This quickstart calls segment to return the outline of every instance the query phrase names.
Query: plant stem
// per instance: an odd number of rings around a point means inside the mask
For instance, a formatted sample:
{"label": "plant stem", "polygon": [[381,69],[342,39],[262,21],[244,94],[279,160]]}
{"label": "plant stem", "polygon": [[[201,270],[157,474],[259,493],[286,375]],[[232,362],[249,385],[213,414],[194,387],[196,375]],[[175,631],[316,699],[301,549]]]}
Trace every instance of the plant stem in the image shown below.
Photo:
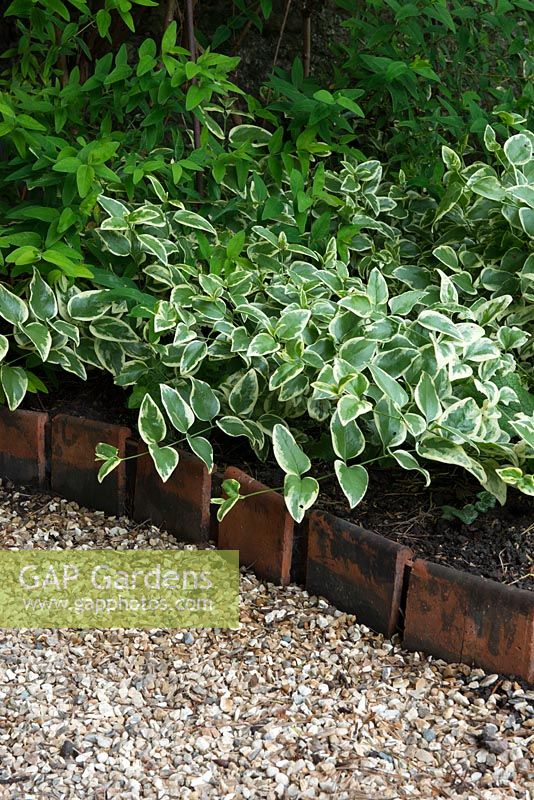
{"label": "plant stem", "polygon": [[[187,28],[188,48],[190,52],[190,57],[193,62],[196,61],[196,43],[194,31],[194,23],[193,0],[186,0],[186,20]],[[199,149],[201,137],[200,121],[193,112],[193,132],[195,149]],[[202,194],[202,176],[198,171],[195,175],[196,187],[199,194]],[[192,83],[196,83],[195,78]]]}
{"label": "plant stem", "polygon": [[304,77],[308,78],[310,74],[311,64],[311,15],[310,8],[306,5],[304,10],[303,27],[303,65]]}
{"label": "plant stem", "polygon": [[292,0],[286,0],[286,4],[282,23],[277,44],[274,56],[273,63],[273,71],[276,66],[283,37],[285,30],[290,9]]}

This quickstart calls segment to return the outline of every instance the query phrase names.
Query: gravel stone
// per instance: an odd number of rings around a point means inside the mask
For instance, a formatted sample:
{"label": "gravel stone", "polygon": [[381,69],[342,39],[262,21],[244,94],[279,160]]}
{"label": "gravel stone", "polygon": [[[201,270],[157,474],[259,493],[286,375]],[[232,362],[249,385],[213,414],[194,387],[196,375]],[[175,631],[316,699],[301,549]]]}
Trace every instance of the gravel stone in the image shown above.
{"label": "gravel stone", "polygon": [[[396,639],[389,641],[297,586],[278,587],[241,571],[240,630],[70,630],[0,630],[0,800],[171,800],[275,800],[288,797],[298,800],[399,800],[438,797],[466,800],[534,800],[534,693],[521,683],[403,650]],[[20,549],[179,549],[187,547],[156,527],[87,510],[64,500],[0,486],[0,547]]]}

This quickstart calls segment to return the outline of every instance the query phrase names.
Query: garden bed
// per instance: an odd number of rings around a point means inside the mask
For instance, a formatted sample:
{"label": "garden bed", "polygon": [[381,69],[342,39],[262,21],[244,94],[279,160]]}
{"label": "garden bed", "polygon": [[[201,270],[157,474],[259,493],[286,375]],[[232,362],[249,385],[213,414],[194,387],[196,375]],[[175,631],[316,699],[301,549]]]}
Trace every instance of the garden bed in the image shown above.
{"label": "garden bed", "polygon": [[[498,505],[479,516],[472,524],[466,524],[457,519],[449,521],[442,516],[443,505],[460,509],[476,501],[481,487],[462,471],[454,468],[433,472],[431,485],[425,489],[423,480],[412,474],[399,470],[369,470],[370,478],[368,493],[357,507],[351,511],[335,478],[320,480],[325,473],[319,465],[313,473],[320,481],[321,491],[315,507],[411,548],[415,555],[476,575],[525,589],[534,590],[534,499],[511,489],[506,507]],[[283,485],[284,475],[274,461],[263,463],[254,458],[250,451],[235,440],[221,438],[215,449],[217,465],[238,466],[261,483],[276,488]]]}
{"label": "garden bed", "polygon": [[[448,506],[459,510],[476,502],[482,487],[461,469],[437,470],[432,473],[432,483],[428,488],[417,475],[400,470],[369,469],[370,480],[368,492],[360,504],[351,511],[335,478],[323,478],[332,468],[327,464],[314,466],[313,474],[320,482],[321,491],[315,507],[412,549],[416,557],[426,558],[443,565],[519,588],[534,590],[534,499],[509,487],[507,503],[503,508],[497,503],[468,525],[457,518],[448,520],[443,517],[443,507]],[[125,408],[125,393],[105,375],[98,375],[85,383],[69,375],[46,395],[27,395],[23,407],[38,411],[46,411],[52,418],[60,413],[126,425],[135,430],[137,411]],[[212,440],[217,467],[222,473],[226,467],[237,466],[259,482],[275,489],[283,485],[284,474],[273,459],[261,463],[241,440],[229,438],[216,428]]]}

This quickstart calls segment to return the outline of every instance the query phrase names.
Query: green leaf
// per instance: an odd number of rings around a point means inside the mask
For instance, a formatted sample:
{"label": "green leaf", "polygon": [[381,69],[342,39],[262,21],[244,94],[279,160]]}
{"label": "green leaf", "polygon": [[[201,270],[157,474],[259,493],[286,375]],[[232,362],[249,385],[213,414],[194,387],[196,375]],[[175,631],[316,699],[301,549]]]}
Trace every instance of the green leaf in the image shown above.
{"label": "green leaf", "polygon": [[28,245],[17,248],[6,256],[6,262],[13,263],[18,266],[31,264],[40,260],[40,251],[38,247]]}
{"label": "green leaf", "polygon": [[481,484],[486,482],[487,478],[486,474],[481,464],[473,458],[469,456],[461,445],[455,444],[443,438],[436,436],[429,435],[424,437],[422,441],[416,443],[416,448],[419,455],[425,458],[442,463],[451,464],[463,467],[477,478]]}
{"label": "green leaf", "polygon": [[213,451],[212,445],[205,437],[199,436],[193,436],[187,435],[186,439],[189,446],[193,453],[199,457],[205,464],[209,472],[212,472],[214,466]]}
{"label": "green leaf", "polygon": [[257,374],[254,369],[251,369],[242,376],[234,386],[229,396],[229,404],[232,411],[238,415],[246,416],[251,414],[258,399],[259,393],[259,387]]}
{"label": "green leaf", "polygon": [[344,461],[348,461],[356,457],[361,454],[365,447],[365,439],[355,420],[343,425],[337,411],[332,416],[330,423],[330,430],[333,449],[338,457]]}
{"label": "green leaf", "polygon": [[414,398],[417,405],[427,421],[430,422],[438,418],[441,412],[441,407],[438,395],[432,377],[423,371],[414,392]]}
{"label": "green leaf", "polygon": [[458,330],[455,324],[447,317],[443,314],[439,312],[431,310],[424,310],[419,313],[418,320],[419,324],[425,328],[444,334],[457,341],[463,341],[463,336]]}
{"label": "green leaf", "polygon": [[418,472],[424,476],[425,480],[425,485],[428,487],[431,481],[429,472],[420,466],[415,457],[407,451],[400,449],[390,450],[390,455],[396,460],[400,467],[406,470],[413,470]]}
{"label": "green leaf", "polygon": [[297,522],[301,522],[305,515],[306,510],[312,506],[315,502],[319,493],[319,485],[316,479],[309,477],[302,478],[295,474],[286,474],[284,481],[284,499],[289,512],[293,519]]}
{"label": "green leaf", "polygon": [[337,411],[341,422],[344,426],[358,417],[372,410],[372,405],[367,401],[355,396],[347,395],[341,397],[337,406]]}
{"label": "green leaf", "polygon": [[504,153],[512,165],[517,166],[526,164],[530,162],[533,156],[533,146],[530,138],[526,135],[522,133],[518,133],[507,140],[504,145]]}
{"label": "green leaf", "polygon": [[441,245],[433,249],[433,255],[446,266],[455,271],[458,267],[458,258],[456,253],[453,248],[447,245]]}
{"label": "green leaf", "polygon": [[57,314],[57,302],[53,291],[47,283],[43,279],[38,271],[34,268],[32,278],[30,282],[30,286],[29,307],[34,316],[41,320],[53,319]]}
{"label": "green leaf", "polygon": [[339,484],[349,503],[351,510],[358,505],[366,494],[369,479],[367,471],[363,466],[359,465],[348,466],[343,460],[337,460],[333,463]]}
{"label": "green leaf", "polygon": [[162,403],[171,423],[175,429],[182,433],[186,433],[195,420],[195,416],[193,412],[177,390],[165,384],[160,384],[160,391]]}
{"label": "green leaf", "polygon": [[287,473],[299,476],[310,469],[311,463],[308,457],[297,443],[288,428],[281,424],[276,424],[273,429],[273,451],[277,462],[282,469]]}
{"label": "green leaf", "polygon": [[374,365],[370,365],[369,369],[374,381],[384,394],[388,397],[400,408],[407,404],[409,399],[408,395],[398,382],[382,369]]}
{"label": "green leaf", "polygon": [[80,197],[83,198],[87,196],[91,190],[95,176],[95,172],[93,167],[82,163],[78,168],[76,174],[77,187]]}
{"label": "green leaf", "polygon": [[179,454],[172,446],[160,446],[149,443],[148,450],[158,473],[164,483],[169,479],[179,463]]}
{"label": "green leaf", "polygon": [[9,348],[9,342],[6,336],[0,334],[0,362],[4,359],[8,352]]}
{"label": "green leaf", "polygon": [[122,320],[115,317],[107,316],[101,316],[96,319],[90,324],[89,329],[96,338],[119,343],[129,343],[139,341],[138,336],[128,324]]}
{"label": "green leaf", "polygon": [[52,337],[47,327],[39,322],[32,322],[20,327],[20,330],[31,340],[44,363],[47,359],[52,345]]}
{"label": "green leaf", "polygon": [[111,457],[103,462],[98,472],[97,477],[98,482],[102,483],[105,477],[121,464],[121,458],[115,457]]}
{"label": "green leaf", "polygon": [[184,349],[180,362],[180,374],[183,376],[189,375],[198,369],[207,354],[207,346],[205,342],[196,340],[195,341],[189,342]]}
{"label": "green leaf", "polygon": [[100,9],[96,15],[96,19],[97,27],[99,34],[102,38],[107,35],[111,24],[111,16],[109,12],[105,9]]}
{"label": "green leaf", "polygon": [[10,291],[0,282],[0,316],[13,325],[21,325],[26,321],[29,315],[28,309],[24,301]]}
{"label": "green leaf", "polygon": [[118,448],[112,445],[105,443],[98,443],[95,450],[95,460],[107,460],[111,458],[119,457],[119,453]]}
{"label": "green leaf", "polygon": [[9,409],[12,411],[18,407],[24,398],[28,387],[28,378],[24,369],[20,367],[11,367],[7,365],[0,366],[0,382],[5,394]]}
{"label": "green leaf", "polygon": [[195,415],[199,419],[205,421],[209,421],[216,417],[220,410],[220,402],[208,383],[191,377],[191,387],[190,404]]}
{"label": "green leaf", "polygon": [[146,444],[157,444],[166,437],[166,424],[162,413],[157,405],[148,393],[146,393],[140,407],[138,419],[138,427],[141,437]]}
{"label": "green leaf", "polygon": [[161,242],[156,237],[149,234],[137,234],[137,238],[143,251],[147,252],[155,256],[162,264],[167,265],[168,263],[168,258],[167,251]]}
{"label": "green leaf", "polygon": [[185,210],[176,211],[173,216],[174,221],[181,225],[206,232],[216,236],[216,231],[209,221],[208,221],[198,214]]}

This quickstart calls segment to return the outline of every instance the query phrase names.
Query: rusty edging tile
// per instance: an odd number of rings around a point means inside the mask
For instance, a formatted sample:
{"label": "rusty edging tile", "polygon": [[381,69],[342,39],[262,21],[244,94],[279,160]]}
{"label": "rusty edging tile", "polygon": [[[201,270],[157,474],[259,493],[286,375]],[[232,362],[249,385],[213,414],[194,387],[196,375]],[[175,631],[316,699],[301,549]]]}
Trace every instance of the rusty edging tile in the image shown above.
{"label": "rusty edging tile", "polygon": [[278,584],[286,585],[290,582],[293,545],[294,523],[287,511],[283,497],[274,491],[264,491],[269,489],[237,468],[230,467],[225,471],[224,479],[237,479],[241,487],[241,494],[248,495],[258,491],[263,493],[238,502],[219,525],[218,549],[236,549],[240,551],[240,564],[248,566],[259,576]]}
{"label": "rusty edging tile", "polygon": [[309,593],[324,596],[339,609],[355,615],[358,622],[388,636],[396,632],[399,621],[401,598],[405,570],[414,555],[409,548],[325,512],[312,512],[310,516],[308,543],[308,556],[306,586]]}
{"label": "rusty edging tile", "polygon": [[17,409],[12,411],[5,407],[0,407],[0,477],[9,479],[16,484],[23,484],[46,488],[46,427],[48,423],[48,413]]}
{"label": "rusty edging tile", "polygon": [[416,559],[410,576],[407,599],[404,644],[409,650],[419,650],[448,661],[474,664],[492,672],[515,675],[534,683],[534,592],[523,590],[427,561]]}
{"label": "rusty edging tile", "polygon": [[126,441],[131,434],[130,428],[64,414],[60,414],[52,419],[51,485],[52,491],[68,499],[74,500],[80,504],[103,511],[111,515],[120,515],[124,513],[126,502],[126,469],[123,461],[100,485],[97,479],[99,463],[95,461],[95,448],[98,443],[103,442],[116,446],[121,457],[125,456]]}
{"label": "rusty edging tile", "polygon": [[134,520],[140,521],[149,520],[156,525],[163,527],[182,541],[197,544],[207,543],[209,539],[210,525],[211,476],[203,462],[194,455],[179,450],[179,464],[169,479],[164,483],[155,469],[144,443],[139,443],[133,509]]}

